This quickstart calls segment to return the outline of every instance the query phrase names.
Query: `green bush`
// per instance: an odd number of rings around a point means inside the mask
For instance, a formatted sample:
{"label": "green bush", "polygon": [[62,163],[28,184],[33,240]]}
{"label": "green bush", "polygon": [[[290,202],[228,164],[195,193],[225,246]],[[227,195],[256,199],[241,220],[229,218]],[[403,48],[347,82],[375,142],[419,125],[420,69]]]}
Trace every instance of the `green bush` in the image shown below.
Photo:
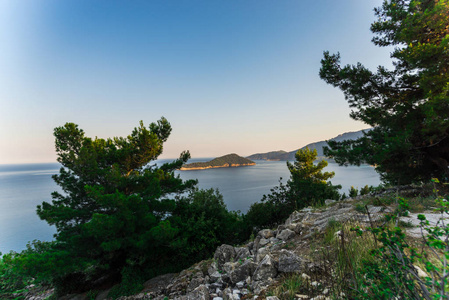
{"label": "green bush", "polygon": [[327,162],[322,160],[315,165],[314,162],[317,156],[317,150],[299,149],[295,156],[296,159],[294,163],[286,162],[291,175],[289,180],[284,185],[280,179],[280,184],[272,189],[270,194],[264,196],[260,203],[256,203],[251,206],[246,216],[247,226],[254,230],[262,229],[264,227],[270,227],[276,224],[281,223],[294,211],[311,205],[318,206],[323,205],[326,199],[332,199],[339,200],[341,197],[338,191],[341,187],[340,185],[333,185],[328,180],[334,176],[334,172],[323,172],[322,170],[327,166]]}
{"label": "green bush", "polygon": [[243,225],[243,216],[238,212],[228,211],[221,195],[218,190],[210,189],[207,190],[195,189],[185,196],[180,196],[176,198],[176,207],[169,218],[170,222],[178,231],[175,237],[176,245],[173,255],[173,263],[180,265],[180,261],[186,267],[200,260],[205,259],[210,257],[219,245],[224,244],[238,244],[244,242],[249,236],[250,232],[246,231]]}
{"label": "green bush", "polygon": [[[386,225],[379,227],[373,227],[368,230],[376,237],[378,246],[370,252],[374,259],[364,263],[359,272],[365,274],[364,279],[358,290],[362,299],[391,299],[396,296],[405,299],[449,299],[449,280],[447,276],[449,269],[448,263],[449,255],[449,224],[445,224],[442,219],[435,225],[431,225],[424,215],[418,215],[423,235],[423,245],[419,250],[408,243],[404,231],[399,227]],[[410,208],[405,199],[399,197],[398,202],[399,206],[394,215],[388,217],[393,224],[399,224],[399,217]],[[449,204],[443,197],[437,196],[436,203],[438,212],[446,218],[449,214]],[[420,278],[415,267],[418,263],[424,265],[429,276],[425,278]]]}
{"label": "green bush", "polygon": [[126,296],[136,294],[142,291],[145,278],[138,272],[134,269],[128,267],[123,269],[121,273],[122,277],[120,284],[116,285],[109,292],[107,296],[113,299],[116,299],[122,296]]}
{"label": "green bush", "polygon": [[360,195],[366,195],[370,193],[372,189],[373,188],[371,188],[367,185],[364,186],[364,187],[360,189]]}
{"label": "green bush", "polygon": [[350,186],[352,187],[349,190],[349,197],[353,198],[357,196],[358,194],[358,189],[354,188],[354,186]]}

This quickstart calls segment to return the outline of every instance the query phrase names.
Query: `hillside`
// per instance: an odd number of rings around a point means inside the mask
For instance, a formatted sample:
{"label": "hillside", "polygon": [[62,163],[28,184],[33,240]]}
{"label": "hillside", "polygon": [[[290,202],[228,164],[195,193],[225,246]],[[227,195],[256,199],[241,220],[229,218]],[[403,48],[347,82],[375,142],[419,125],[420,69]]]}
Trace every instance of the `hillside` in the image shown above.
{"label": "hillside", "polygon": [[247,159],[262,160],[276,161],[283,160],[287,160],[287,158],[289,154],[288,152],[281,150],[279,151],[274,151],[266,153],[262,153],[254,154],[246,158],[249,158]]}
{"label": "hillside", "polygon": [[[299,149],[298,149],[288,152],[282,150],[278,151],[274,151],[265,153],[259,153],[251,155],[247,157],[248,159],[257,160],[283,161],[291,160],[295,160],[295,154]],[[354,140],[363,136],[363,131],[368,131],[371,129],[365,129],[367,130],[362,130],[354,132],[349,132],[341,134],[336,137],[329,139],[333,141]],[[309,148],[310,149],[317,149],[317,157],[324,156],[323,149],[324,146],[328,146],[326,141],[319,141],[317,142],[311,143],[301,148],[300,149]]]}
{"label": "hillside", "polygon": [[216,158],[208,162],[199,162],[187,164],[182,166],[180,170],[184,171],[185,170],[199,170],[213,168],[233,167],[248,166],[255,165],[255,163],[249,159],[245,158],[233,153],[234,154],[230,154]]}
{"label": "hillside", "polygon": [[[317,208],[309,207],[292,213],[286,221],[271,229],[262,229],[255,234],[253,239],[242,245],[236,246],[224,244],[218,247],[210,259],[201,261],[178,273],[165,274],[148,280],[131,296],[118,298],[122,300],[155,299],[195,300],[226,299],[256,299],[279,300],[302,299],[360,299],[360,291],[369,296],[363,299],[381,299],[377,284],[400,283],[398,278],[391,276],[386,283],[373,280],[365,274],[373,276],[381,274],[379,270],[371,271],[373,262],[380,264],[385,260],[383,256],[373,256],[372,250],[377,248],[379,244],[367,228],[373,226],[382,230],[386,214],[392,216],[397,206],[390,198],[398,193],[411,199],[425,191],[416,187],[404,186],[379,191],[369,195],[348,198],[342,201],[326,200],[326,205]],[[417,213],[411,213],[407,216],[402,216],[395,230],[399,230],[410,243],[425,248]],[[417,262],[407,271],[414,276],[405,278],[406,282],[412,282],[416,295],[421,293],[417,282],[423,282],[430,277],[422,263]],[[66,300],[92,299],[93,294],[97,300],[111,299],[108,295],[112,287],[100,287],[99,290],[64,296]],[[32,285],[21,294],[26,299],[43,299],[54,294],[54,289]],[[435,225],[442,220],[442,215],[434,212],[420,212]],[[405,285],[397,285],[393,293],[403,292]],[[436,204],[427,200],[421,210]],[[411,211],[418,209],[415,205]],[[356,225],[359,231],[353,230]]]}

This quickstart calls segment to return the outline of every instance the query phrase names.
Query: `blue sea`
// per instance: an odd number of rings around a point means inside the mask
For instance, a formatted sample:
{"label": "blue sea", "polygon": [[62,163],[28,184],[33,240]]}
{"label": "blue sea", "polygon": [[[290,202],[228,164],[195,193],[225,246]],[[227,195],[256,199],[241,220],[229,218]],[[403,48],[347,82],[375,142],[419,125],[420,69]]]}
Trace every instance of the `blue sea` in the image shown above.
{"label": "blue sea", "polygon": [[[40,220],[36,213],[36,206],[44,201],[51,202],[51,192],[61,190],[53,181],[51,176],[59,172],[60,165],[56,163],[40,164],[0,165],[0,252],[6,253],[11,250],[20,251],[26,248],[27,242],[34,240],[51,241],[55,232],[55,228]],[[282,176],[284,183],[289,177],[289,172],[286,166],[286,162],[276,161],[256,161],[256,165],[252,166],[236,168],[224,168],[189,171],[178,171],[182,179],[198,179],[200,188],[218,188],[229,210],[238,210],[245,213],[252,203],[259,201],[264,194],[268,194],[273,187],[279,184],[279,180]],[[352,186],[360,188],[366,185],[377,186],[380,182],[379,176],[370,165],[342,167],[330,162],[325,171],[335,171],[335,177],[330,181],[334,184],[342,184],[342,192],[348,194],[348,190]],[[206,158],[189,160],[190,162],[211,160]],[[171,160],[158,160],[157,165]]]}

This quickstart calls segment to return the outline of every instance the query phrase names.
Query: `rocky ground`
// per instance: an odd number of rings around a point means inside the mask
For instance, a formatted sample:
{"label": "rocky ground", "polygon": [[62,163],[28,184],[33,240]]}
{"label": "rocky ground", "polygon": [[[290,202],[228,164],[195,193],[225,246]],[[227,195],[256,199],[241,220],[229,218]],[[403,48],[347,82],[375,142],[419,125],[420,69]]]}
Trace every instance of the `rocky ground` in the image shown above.
{"label": "rocky ground", "polygon": [[[259,231],[254,240],[244,245],[237,247],[229,245],[222,245],[216,249],[213,259],[200,262],[177,274],[168,274],[156,277],[146,282],[142,291],[136,295],[119,298],[123,300],[132,299],[173,299],[177,300],[210,299],[216,300],[229,299],[267,299],[274,300],[278,298],[266,292],[288,274],[298,274],[314,288],[314,295],[295,295],[295,299],[329,299],[329,288],[325,282],[316,281],[314,274],[324,272],[326,262],[313,260],[312,250],[315,236],[324,232],[330,221],[343,223],[347,221],[356,222],[362,226],[381,220],[385,212],[391,211],[393,207],[377,206],[367,206],[369,213],[362,213],[356,207],[357,200],[349,198],[343,201],[326,200],[326,206],[320,209],[307,208],[293,213],[283,224],[274,229],[266,229]],[[94,299],[86,294],[67,296],[63,299],[72,300]],[[26,298],[36,300],[44,299],[50,291],[45,295],[37,296],[35,292],[31,292]],[[95,295],[97,300],[107,299],[108,289]],[[409,230],[413,236],[420,234],[420,230],[410,226]],[[426,213],[427,218],[436,221],[440,215]],[[411,215],[408,220],[416,224],[416,216]],[[343,293],[340,299],[344,299]]]}

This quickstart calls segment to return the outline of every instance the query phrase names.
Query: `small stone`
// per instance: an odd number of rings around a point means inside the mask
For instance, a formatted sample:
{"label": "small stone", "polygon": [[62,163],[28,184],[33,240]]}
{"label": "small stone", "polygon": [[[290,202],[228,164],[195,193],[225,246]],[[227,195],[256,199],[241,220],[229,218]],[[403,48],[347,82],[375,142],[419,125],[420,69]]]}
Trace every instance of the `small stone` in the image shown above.
{"label": "small stone", "polygon": [[428,274],[424,272],[421,268],[415,265],[414,266],[415,270],[416,268],[417,274],[420,278],[424,278],[429,277]]}
{"label": "small stone", "polygon": [[310,276],[304,273],[302,273],[301,276],[304,280],[309,280],[312,278]]}
{"label": "small stone", "polygon": [[326,200],[325,201],[325,205],[327,206],[336,202],[336,200],[328,199]]}
{"label": "small stone", "polygon": [[315,281],[310,284],[315,287],[316,287],[320,284],[316,281]]}
{"label": "small stone", "polygon": [[223,300],[223,298],[221,297],[214,297],[213,300]]}
{"label": "small stone", "polygon": [[242,281],[238,282],[237,281],[236,286],[239,288],[243,288],[245,283]]}
{"label": "small stone", "polygon": [[280,299],[276,296],[270,296],[266,297],[266,300],[278,300]]}
{"label": "small stone", "polygon": [[308,295],[296,294],[295,297],[301,299],[309,299],[309,296]]}
{"label": "small stone", "polygon": [[322,292],[322,294],[327,295],[329,293],[329,289],[327,288],[325,288]]}

